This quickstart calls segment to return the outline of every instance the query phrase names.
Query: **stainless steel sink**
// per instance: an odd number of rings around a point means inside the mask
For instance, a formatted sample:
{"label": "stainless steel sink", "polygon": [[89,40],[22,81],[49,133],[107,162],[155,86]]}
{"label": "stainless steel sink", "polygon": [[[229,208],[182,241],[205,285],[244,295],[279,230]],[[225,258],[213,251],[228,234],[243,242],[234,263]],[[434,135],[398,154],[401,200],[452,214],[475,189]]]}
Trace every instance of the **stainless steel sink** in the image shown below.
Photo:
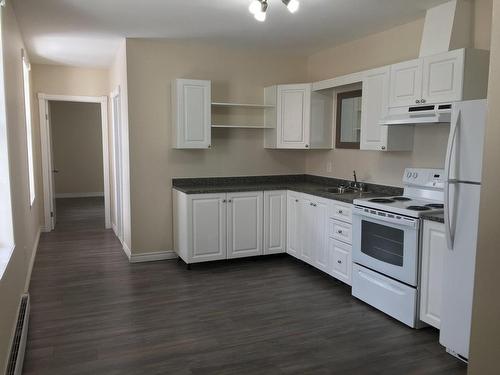
{"label": "stainless steel sink", "polygon": [[338,186],[340,187],[335,187],[323,189],[323,191],[334,194],[343,194],[356,192],[354,191],[356,190],[351,187],[348,187]]}

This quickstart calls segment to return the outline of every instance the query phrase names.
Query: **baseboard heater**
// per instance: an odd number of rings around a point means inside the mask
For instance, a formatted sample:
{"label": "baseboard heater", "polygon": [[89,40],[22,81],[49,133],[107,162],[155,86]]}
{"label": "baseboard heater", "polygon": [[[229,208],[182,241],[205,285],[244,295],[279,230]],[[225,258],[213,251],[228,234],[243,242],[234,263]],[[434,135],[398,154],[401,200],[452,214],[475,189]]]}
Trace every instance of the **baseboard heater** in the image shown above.
{"label": "baseboard heater", "polygon": [[10,355],[7,367],[6,375],[21,375],[23,367],[26,346],[28,327],[30,306],[29,293],[22,296],[20,304],[18,318],[13,337],[13,342],[12,342]]}

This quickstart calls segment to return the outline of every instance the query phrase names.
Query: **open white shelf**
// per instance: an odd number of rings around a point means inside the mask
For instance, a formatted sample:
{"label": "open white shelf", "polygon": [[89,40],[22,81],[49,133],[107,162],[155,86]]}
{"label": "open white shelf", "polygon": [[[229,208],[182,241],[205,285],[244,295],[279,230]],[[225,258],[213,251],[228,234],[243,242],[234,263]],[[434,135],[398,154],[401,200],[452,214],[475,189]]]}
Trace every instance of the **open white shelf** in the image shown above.
{"label": "open white shelf", "polygon": [[210,127],[215,128],[232,128],[251,129],[273,129],[270,127],[265,127],[261,125],[229,125],[231,124],[225,125],[216,125],[214,124]]}
{"label": "open white shelf", "polygon": [[229,107],[238,107],[257,108],[274,108],[276,107],[272,105],[260,104],[240,103],[215,102],[211,102],[212,106]]}

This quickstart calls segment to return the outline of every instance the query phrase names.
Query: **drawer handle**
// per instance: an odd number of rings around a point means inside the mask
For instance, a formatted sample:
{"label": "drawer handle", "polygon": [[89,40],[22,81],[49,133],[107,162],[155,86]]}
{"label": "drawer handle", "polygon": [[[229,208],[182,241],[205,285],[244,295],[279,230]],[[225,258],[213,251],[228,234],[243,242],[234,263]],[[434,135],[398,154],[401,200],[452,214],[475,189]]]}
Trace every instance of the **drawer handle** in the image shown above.
{"label": "drawer handle", "polygon": [[342,261],[341,260],[337,260],[338,265],[339,264],[342,264]]}
{"label": "drawer handle", "polygon": [[343,214],[343,210],[339,210],[338,213],[339,214],[343,215],[341,214]]}
{"label": "drawer handle", "polygon": [[402,296],[405,294],[404,291],[380,280],[375,279],[363,272],[359,270],[358,271],[359,276],[363,278],[369,282],[379,286],[380,287]]}
{"label": "drawer handle", "polygon": [[337,232],[338,234],[342,234],[344,232],[342,230],[338,230]]}

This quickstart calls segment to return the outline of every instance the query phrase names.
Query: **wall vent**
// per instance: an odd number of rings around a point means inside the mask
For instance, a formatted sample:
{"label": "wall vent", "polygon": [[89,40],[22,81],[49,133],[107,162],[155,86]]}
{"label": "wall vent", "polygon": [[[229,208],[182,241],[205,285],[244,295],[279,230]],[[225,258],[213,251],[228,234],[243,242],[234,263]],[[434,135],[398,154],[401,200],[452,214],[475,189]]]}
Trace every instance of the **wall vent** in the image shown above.
{"label": "wall vent", "polygon": [[29,314],[30,306],[29,295],[27,294],[22,296],[20,304],[18,318],[12,342],[10,355],[7,367],[6,375],[21,375],[24,361],[24,360],[28,329]]}

